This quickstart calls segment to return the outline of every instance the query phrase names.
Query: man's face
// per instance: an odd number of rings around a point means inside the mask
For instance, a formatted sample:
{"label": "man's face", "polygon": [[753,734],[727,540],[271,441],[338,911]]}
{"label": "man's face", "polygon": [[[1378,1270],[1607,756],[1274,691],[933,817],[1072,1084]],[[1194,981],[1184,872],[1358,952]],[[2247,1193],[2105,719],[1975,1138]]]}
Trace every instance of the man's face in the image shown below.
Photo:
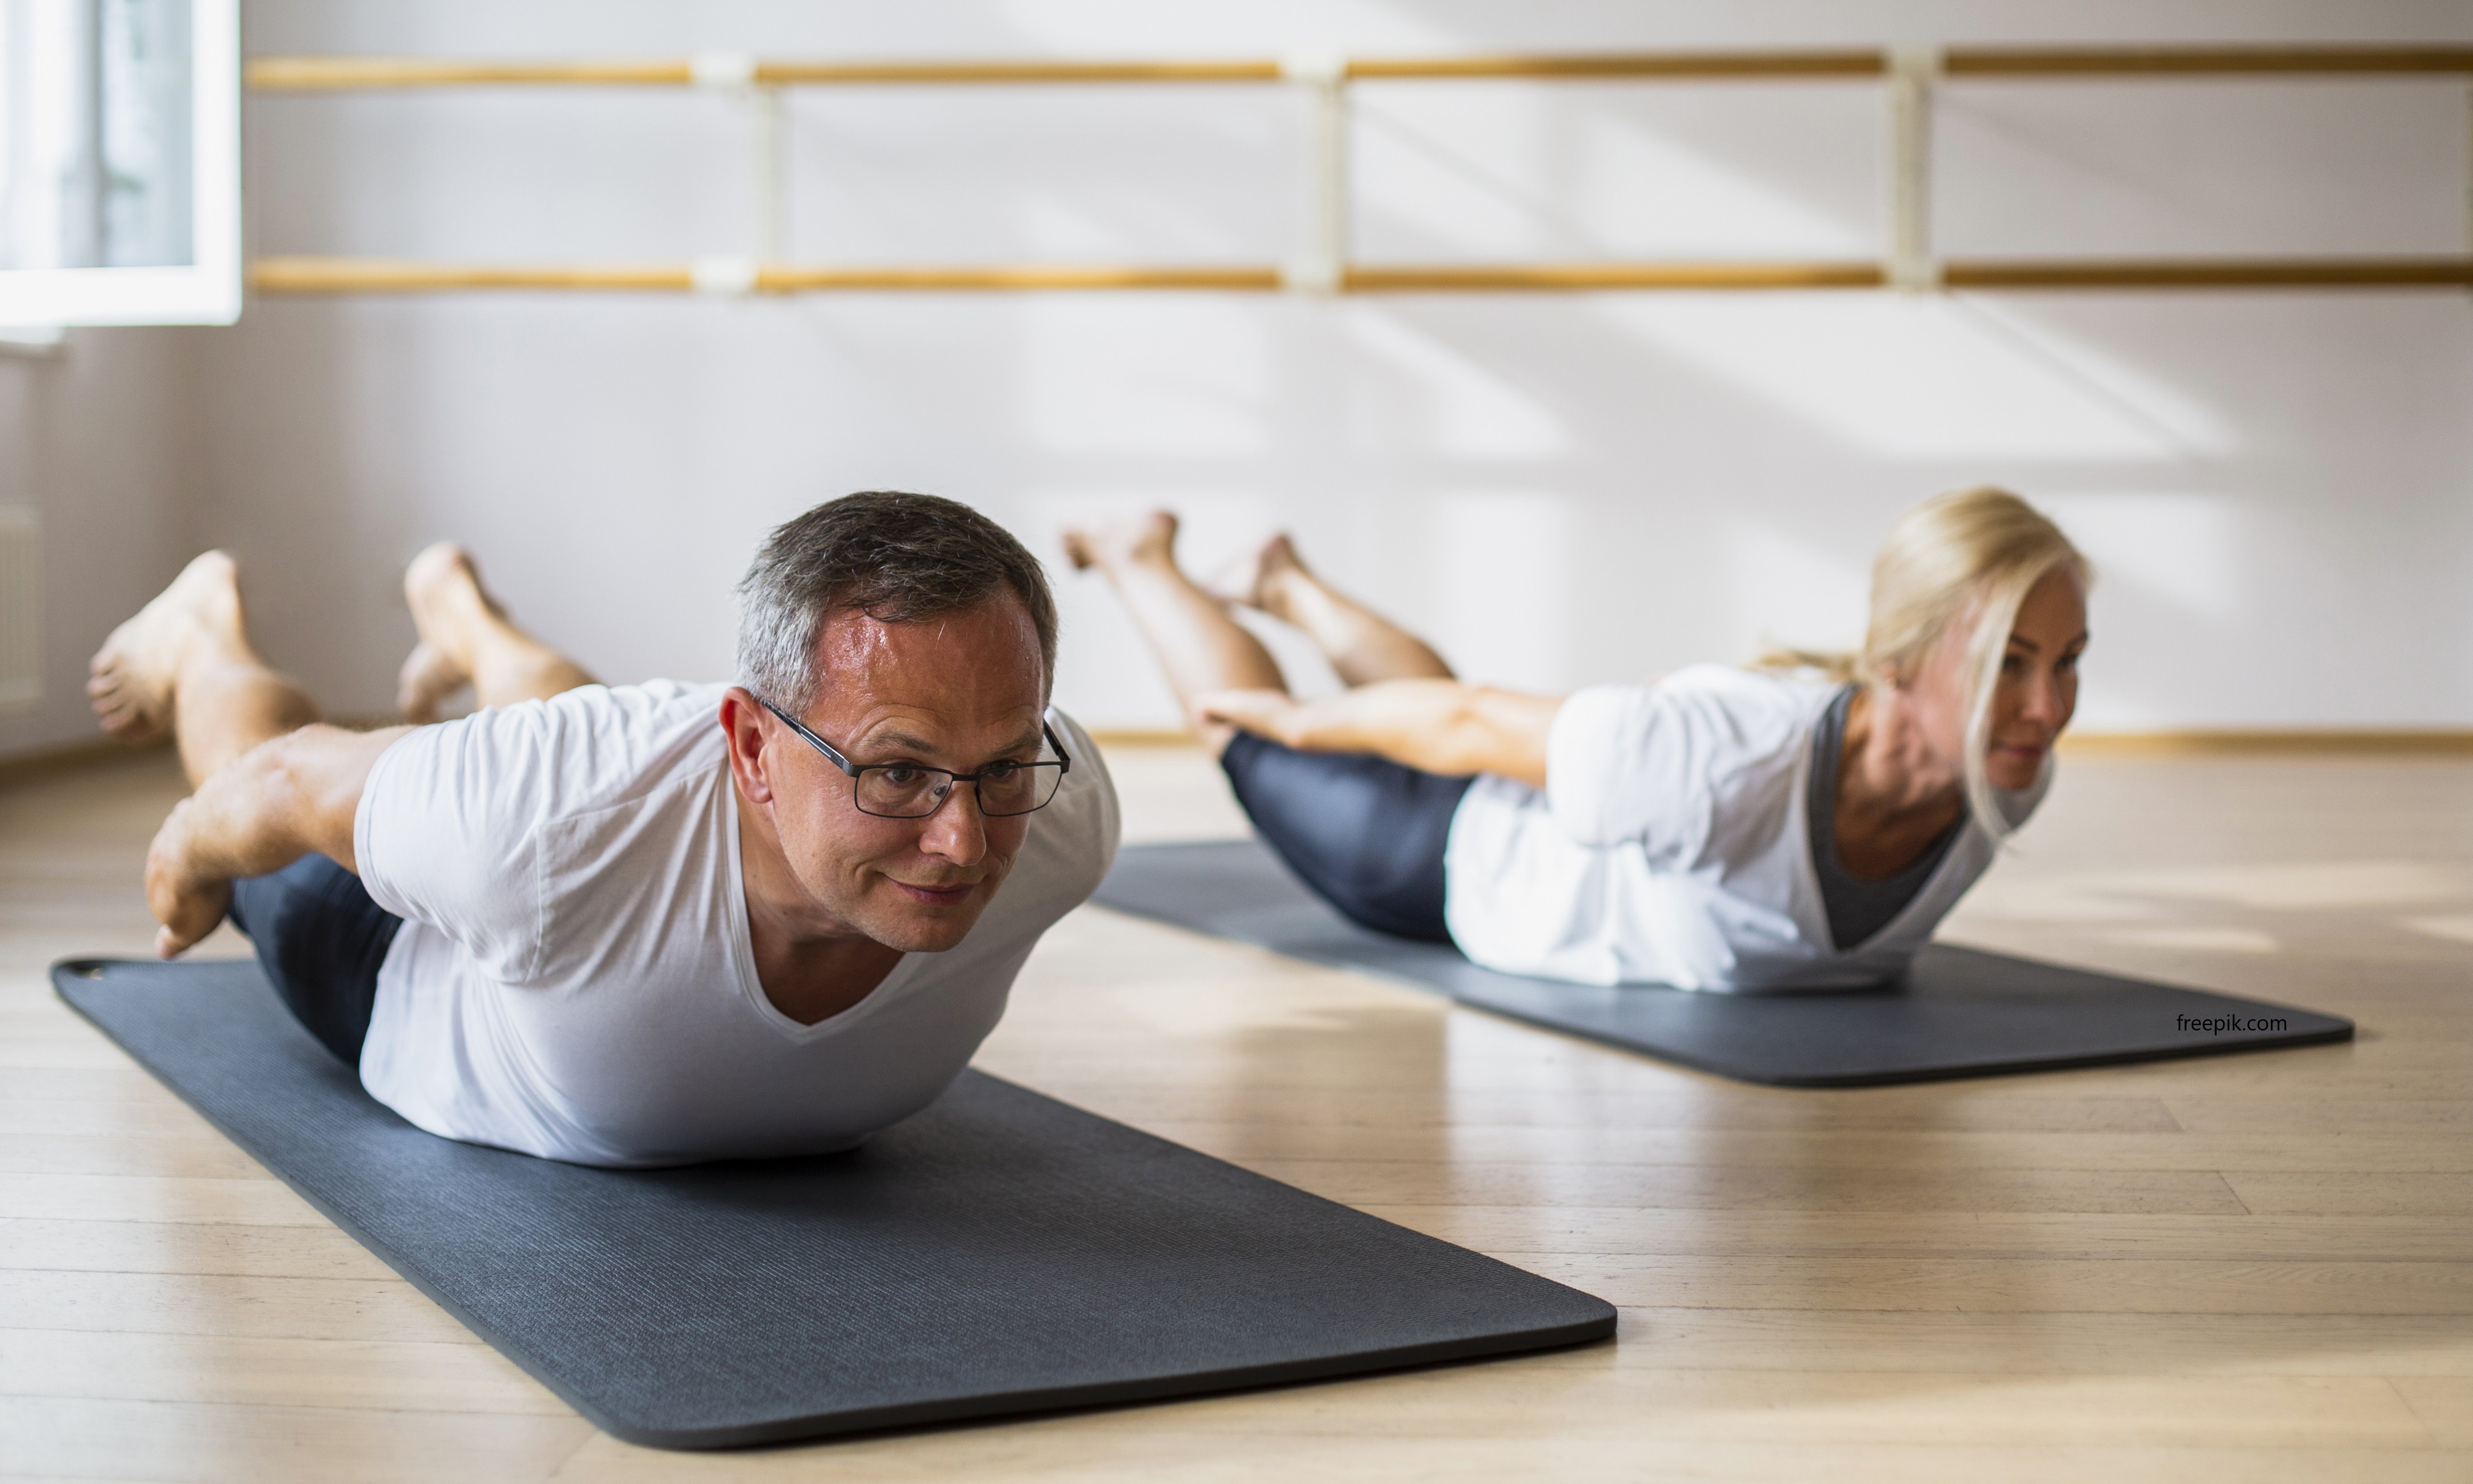
{"label": "man's face", "polygon": [[[933,816],[895,820],[863,813],[854,804],[853,780],[769,713],[760,713],[762,780],[783,856],[805,899],[786,905],[805,929],[828,936],[853,932],[904,952],[937,952],[959,944],[1001,885],[1029,830],[1029,816],[989,819],[980,812],[975,785],[958,783]],[[819,634],[820,695],[800,720],[855,765],[905,762],[970,774],[998,760],[1034,761],[1041,756],[1044,675],[1037,632],[1025,608],[1009,594],[968,610],[912,623],[884,623],[850,610],[830,614]]]}

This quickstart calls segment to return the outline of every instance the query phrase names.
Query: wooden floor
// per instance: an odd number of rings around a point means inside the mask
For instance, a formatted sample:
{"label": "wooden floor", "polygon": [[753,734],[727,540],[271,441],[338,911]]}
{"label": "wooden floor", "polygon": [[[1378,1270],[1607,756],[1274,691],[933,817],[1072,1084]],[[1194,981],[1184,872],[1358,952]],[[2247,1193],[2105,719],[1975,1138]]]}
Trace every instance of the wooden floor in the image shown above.
{"label": "wooden floor", "polygon": [[[602,1437],[311,1211],[53,999],[43,969],[56,955],[145,947],[137,863],[178,783],[159,755],[91,767],[0,791],[0,1474],[14,1478],[564,1480],[795,1478],[1659,1478],[1887,1480],[2473,1480],[2473,760],[2073,761],[2039,822],[1947,929],[1960,940],[2309,1005],[2360,1019],[2353,1045],[1926,1087],[1829,1092],[1746,1088],[1445,1006],[1424,995],[1086,908],[1050,934],[979,1065],[1104,1113],[1604,1296],[1624,1307],[1620,1341],[1580,1352],[1225,1398],[725,1456],[651,1453]],[[1117,754],[1133,838],[1192,837],[1234,827],[1225,794],[1195,754],[1161,748]]]}

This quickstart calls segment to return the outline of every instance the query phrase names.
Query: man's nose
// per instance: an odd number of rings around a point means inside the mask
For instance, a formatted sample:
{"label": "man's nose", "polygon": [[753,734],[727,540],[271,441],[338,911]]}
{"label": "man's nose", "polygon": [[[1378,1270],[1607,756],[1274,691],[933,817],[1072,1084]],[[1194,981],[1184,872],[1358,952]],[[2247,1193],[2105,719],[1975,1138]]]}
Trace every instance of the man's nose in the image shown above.
{"label": "man's nose", "polygon": [[921,840],[922,851],[967,866],[976,864],[987,852],[987,833],[985,816],[980,812],[975,782],[957,782],[940,808],[928,820]]}

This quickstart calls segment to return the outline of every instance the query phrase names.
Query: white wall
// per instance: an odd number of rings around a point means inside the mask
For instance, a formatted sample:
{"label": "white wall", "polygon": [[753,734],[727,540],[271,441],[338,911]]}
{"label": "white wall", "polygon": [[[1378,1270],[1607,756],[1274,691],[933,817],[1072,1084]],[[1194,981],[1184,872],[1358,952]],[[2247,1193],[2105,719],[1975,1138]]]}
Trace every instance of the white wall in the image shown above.
{"label": "white wall", "polygon": [[[2000,481],[2049,504],[2106,568],[2083,721],[2090,727],[2473,724],[2473,304],[2461,294],[1413,297],[1323,300],[1225,295],[841,297],[750,303],[604,295],[264,301],[196,347],[205,485],[194,534],[239,550],[267,647],[348,711],[381,710],[409,633],[392,586],[404,556],[442,535],[470,543],[520,616],[612,678],[726,671],[732,583],[760,531],[818,499],[862,487],[924,489],[978,503],[1048,553],[1060,520],[1160,501],[1182,511],[1203,563],[1284,524],[1330,572],[1429,631],[1473,675],[1549,688],[1857,633],[1868,550],[1899,509],[1951,486]],[[2462,4],[2137,3],[1382,3],[1212,5],[1028,0],[964,5],[253,0],[252,51],[658,56],[716,47],[808,56],[1235,55],[2010,40],[2473,39]],[[1391,84],[1359,88],[1357,232],[1367,259],[1872,255],[1881,233],[1882,105],[1877,85]],[[1938,229],[1950,254],[2459,252],[2466,249],[2466,96],[2461,81],[1977,84],[1950,89],[1941,111]],[[846,261],[1279,261],[1297,251],[1300,104],[1280,88],[805,92],[795,105],[796,257]],[[255,100],[248,132],[253,251],[512,259],[659,259],[744,249],[740,123],[724,99],[682,93],[513,91]],[[1111,599],[1060,572],[1068,633],[1060,697],[1095,726],[1169,725],[1167,699]]]}
{"label": "white wall", "polygon": [[0,505],[35,507],[43,524],[43,695],[40,709],[0,717],[0,756],[44,751],[97,735],[83,689],[88,658],[110,629],[166,583],[190,554],[189,503],[196,493],[196,450],[188,372],[193,330],[73,330],[58,352],[36,359],[0,354]]}

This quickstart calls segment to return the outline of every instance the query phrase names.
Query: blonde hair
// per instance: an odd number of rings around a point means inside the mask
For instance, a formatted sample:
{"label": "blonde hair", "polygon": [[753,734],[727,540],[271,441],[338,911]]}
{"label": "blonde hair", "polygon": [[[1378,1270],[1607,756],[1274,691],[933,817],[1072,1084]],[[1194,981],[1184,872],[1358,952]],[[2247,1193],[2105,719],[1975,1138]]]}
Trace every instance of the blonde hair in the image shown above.
{"label": "blonde hair", "polygon": [[2017,610],[2035,584],[2054,569],[2070,572],[2083,590],[2092,586],[2093,567],[2054,524],[2018,495],[1997,488],[1981,487],[1934,497],[1908,511],[1891,529],[1873,563],[1869,621],[1861,650],[1852,654],[1772,649],[1754,662],[1765,669],[1815,668],[1839,681],[1876,687],[1911,678],[1951,633],[1967,628],[1964,775],[1966,800],[1978,824],[1998,842],[2011,830],[1985,774],[1993,698]]}

